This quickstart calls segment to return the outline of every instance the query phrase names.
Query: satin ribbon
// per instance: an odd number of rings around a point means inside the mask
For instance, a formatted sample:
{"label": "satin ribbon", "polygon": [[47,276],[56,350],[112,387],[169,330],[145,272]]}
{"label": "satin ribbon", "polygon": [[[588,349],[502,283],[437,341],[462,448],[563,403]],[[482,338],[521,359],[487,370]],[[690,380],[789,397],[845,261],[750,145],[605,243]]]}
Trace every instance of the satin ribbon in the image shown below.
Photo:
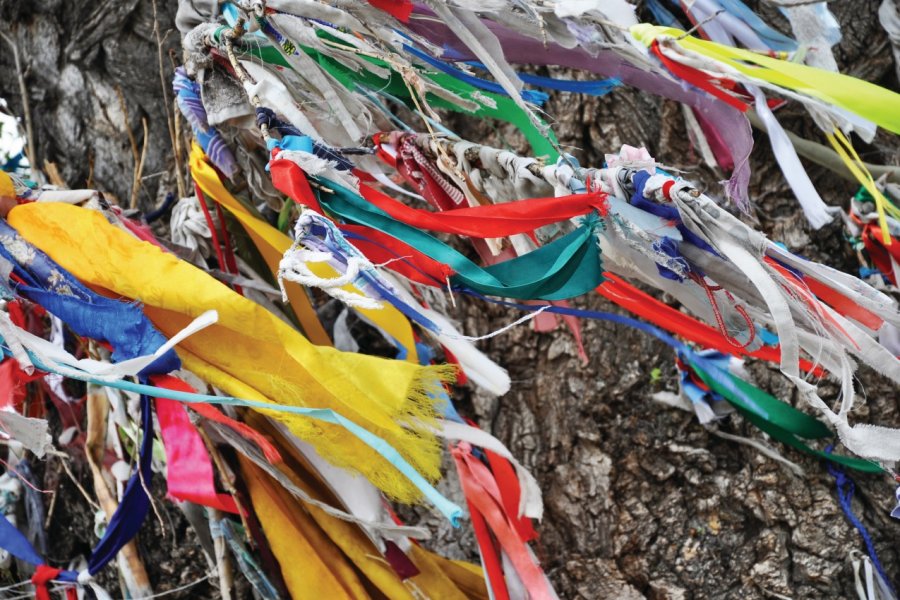
{"label": "satin ribbon", "polygon": [[524,199],[506,203],[451,209],[437,213],[413,208],[392,199],[367,185],[361,185],[360,190],[363,198],[395,219],[420,229],[479,238],[497,238],[530,233],[543,226],[561,222],[596,211],[603,216],[607,215],[606,193],[595,192],[558,197]]}
{"label": "satin ribbon", "polygon": [[677,29],[638,23],[630,28],[631,34],[642,43],[650,47],[660,37],[673,38],[683,48],[724,64],[747,76],[786,89],[804,94],[844,109],[895,133],[900,133],[900,111],[896,111],[900,98],[897,93],[856,78],[792,62],[780,60],[758,53],[694,38]]}
{"label": "satin ribbon", "polygon": [[[408,44],[403,44],[403,49],[410,54],[431,66],[469,85],[501,95],[508,96],[505,90],[499,84],[473,76],[444,61],[435,58],[420,50]],[[522,99],[533,104],[540,106],[548,99],[548,94],[531,90],[522,90],[520,94]]]}
{"label": "satin ribbon", "polygon": [[[168,342],[145,317],[138,306],[104,298],[88,289],[40,250],[21,237],[6,221],[0,221],[0,254],[12,262],[22,283],[17,287],[19,292],[35,301],[68,324],[78,335],[109,342],[113,349],[113,358],[118,361],[133,359],[143,354],[152,354]],[[138,457],[138,469],[129,480],[120,503],[110,520],[103,536],[94,549],[88,561],[88,571],[92,575],[102,569],[137,532],[149,508],[149,500],[142,482],[150,481],[151,471],[153,428],[149,397],[141,396],[141,427],[143,438]],[[165,372],[178,368],[181,364],[174,352],[169,350],[142,370],[142,374]],[[61,579],[74,581],[72,572],[64,572]]]}
{"label": "satin ribbon", "polygon": [[[798,438],[809,439],[822,439],[831,438],[833,434],[824,423],[769,395],[748,383],[728,373],[723,377],[715,377],[695,364],[696,371],[700,377],[708,386],[735,406],[748,420],[773,438],[804,452],[835,463],[863,472],[880,473],[884,471],[878,464],[862,459],[828,453],[812,448]],[[752,398],[755,404],[766,412],[762,416],[756,408],[746,405],[746,398]]]}
{"label": "satin ribbon", "polygon": [[[426,92],[426,100],[431,106],[481,117],[493,118],[512,124],[525,136],[536,156],[545,156],[552,160],[558,158],[558,152],[510,97],[479,90],[468,84],[444,73],[423,74],[437,86],[473,103],[471,109],[430,92]],[[347,89],[353,90],[360,86],[375,93],[382,93],[401,100],[412,108],[416,108],[412,93],[401,75],[393,70],[390,64],[382,60],[365,56],[360,57],[381,69],[391,71],[391,76],[386,80],[367,70],[357,71],[335,59],[309,47],[301,46],[299,51],[303,51],[318,63],[328,73],[336,79]],[[281,56],[264,56],[260,50],[251,47],[244,50],[262,59],[286,66]],[[317,30],[317,35],[340,45],[347,44],[321,30]],[[280,33],[267,24],[272,33],[277,34],[277,39],[285,39]],[[555,140],[551,131],[550,138]]]}
{"label": "satin ribbon", "polygon": [[[809,429],[812,418],[724,371],[712,360],[706,358],[657,328],[628,317],[604,312],[562,308],[551,306],[544,309],[563,314],[567,313],[586,318],[610,321],[626,325],[647,333],[669,345],[694,367],[698,374],[705,373],[708,377],[703,380],[710,388],[737,406],[757,426],[779,440],[800,450],[863,472],[883,472],[882,468],[875,463],[857,458],[828,454],[809,447],[795,436],[798,431],[803,434],[822,433],[827,430],[829,437],[833,435],[829,429]],[[524,310],[535,310],[531,306],[481,297],[487,301]]]}
{"label": "satin ribbon", "polygon": [[368,0],[369,4],[377,8],[390,14],[402,22],[408,22],[413,9],[413,5],[411,0]]}
{"label": "satin ribbon", "polygon": [[[463,255],[425,232],[394,219],[384,212],[368,204],[353,192],[334,182],[322,180],[322,184],[334,192],[318,194],[315,205],[334,215],[371,227],[400,240],[431,258],[449,266],[456,273],[450,278],[453,283],[461,284],[484,293],[521,299],[536,299],[559,300],[583,294],[602,282],[598,247],[593,229],[598,219],[589,215],[583,225],[576,230],[526,255],[482,269]],[[302,191],[303,172],[291,161],[273,161],[272,166],[273,182],[277,188],[299,202],[304,202]]]}
{"label": "satin ribbon", "polygon": [[[291,246],[292,242],[290,238],[253,214],[228,192],[215,172],[205,160],[201,149],[194,144],[191,154],[191,173],[197,183],[207,195],[222,205],[242,223],[266,261],[273,275],[277,273],[282,256]],[[359,313],[387,333],[405,349],[407,361],[415,362],[418,355],[412,330],[406,318],[391,306],[380,309],[356,309]],[[284,282],[291,305],[297,313],[305,332],[311,341],[319,345],[332,345],[310,302],[309,297],[301,287],[291,282]],[[309,267],[317,275],[324,278],[335,278],[338,272],[325,263],[310,263]],[[352,286],[344,286],[344,290],[353,291]],[[310,191],[303,193],[305,198],[312,195]],[[304,179],[297,185],[308,185]]]}
{"label": "satin ribbon", "polygon": [[[396,158],[383,148],[384,133],[373,135],[377,156],[396,169],[410,185],[417,187],[422,196],[439,211],[454,211],[465,197],[460,189],[445,179],[434,164],[418,150],[414,141],[399,133],[391,136],[395,147],[400,147]],[[474,236],[471,240],[483,263],[487,265],[494,264],[518,255],[517,250],[511,246],[504,249],[496,256],[485,240]],[[579,321],[571,316],[561,316],[563,320],[572,332],[581,360],[586,364],[588,359],[583,343]],[[556,328],[560,316],[542,313],[536,316],[532,322],[536,331],[547,332]],[[608,210],[605,197],[598,199],[597,208],[604,216]],[[537,245],[539,245],[533,232],[527,232],[528,237]],[[436,173],[443,181],[436,181],[431,173]],[[567,306],[566,301],[555,301],[562,306]],[[450,192],[456,192],[452,198]]]}
{"label": "satin ribbon", "polygon": [[[190,419],[184,406],[177,401],[165,398],[157,398],[155,404],[161,435],[166,453],[168,495],[183,501],[188,501],[223,511],[238,514],[239,510],[231,495],[219,493],[215,490],[213,466],[205,444]],[[188,392],[195,392],[191,386],[174,377],[165,376],[152,378],[154,384],[161,387]]]}
{"label": "satin ribbon", "polygon": [[529,597],[535,600],[544,599],[552,599],[556,597],[549,585],[545,575],[532,556],[504,509],[501,495],[493,476],[486,466],[472,455],[472,450],[468,443],[462,441],[450,450],[456,464],[463,490],[472,509],[481,515],[515,569],[516,573],[529,593]]}
{"label": "satin ribbon", "polygon": [[730,84],[733,88],[734,82],[723,78],[714,77],[703,72],[675,61],[668,57],[660,50],[658,41],[653,40],[649,48],[673,75],[709,93],[734,108],[744,113],[751,108],[749,104],[729,93],[719,86]]}
{"label": "satin ribbon", "polygon": [[[276,406],[273,397],[286,405],[277,414],[297,435],[309,440],[336,464],[362,472],[393,497],[413,502],[432,486],[417,487],[439,474],[439,454],[431,436],[413,430],[437,416],[429,392],[451,378],[456,369],[445,365],[422,367],[412,363],[339,352],[331,348],[313,345],[277,317],[235,293],[205,273],[114,228],[93,211],[62,204],[49,203],[16,207],[9,217],[16,227],[93,285],[128,298],[142,298],[147,315],[170,336],[204,306],[215,306],[219,316],[218,322],[183,341],[178,347],[186,368],[230,395],[256,400],[258,406]],[[383,447],[385,437],[391,445],[389,455],[406,459],[393,464],[362,440],[366,436],[377,447]],[[312,422],[299,414],[321,417],[326,422]]]}

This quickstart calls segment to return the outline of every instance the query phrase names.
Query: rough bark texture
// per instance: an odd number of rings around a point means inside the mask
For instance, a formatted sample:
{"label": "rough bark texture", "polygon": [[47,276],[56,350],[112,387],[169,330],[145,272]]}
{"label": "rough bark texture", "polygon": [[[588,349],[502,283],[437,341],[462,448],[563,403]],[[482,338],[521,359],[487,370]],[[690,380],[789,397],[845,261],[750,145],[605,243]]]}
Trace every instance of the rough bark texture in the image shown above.
{"label": "rough bark texture", "polygon": [[[800,477],[751,448],[715,437],[688,414],[654,404],[652,392],[676,389],[672,353],[661,344],[623,327],[600,322],[582,323],[590,363],[582,366],[567,330],[541,336],[523,327],[483,343],[482,348],[508,368],[514,381],[511,393],[496,400],[463,390],[460,401],[463,410],[507,444],[541,481],[547,508],[537,552],[562,598],[845,598],[854,596],[848,550],[864,549],[858,534],[843,516],[834,492],[834,483],[821,462],[779,447],[807,473]],[[152,207],[159,192],[173,191],[173,157],[159,77],[151,0],[32,0],[0,0],[0,22],[17,42],[24,60],[39,160],[55,162],[71,187],[93,185],[124,200],[131,192],[133,164],[126,126],[142,144],[141,117],[147,117],[150,138],[144,174],[168,173],[145,180],[140,203]],[[662,162],[681,169],[715,195],[724,176],[700,166],[699,154],[689,146],[679,106],[633,90],[619,89],[601,100],[555,95],[546,108],[561,139],[585,163],[596,164],[623,144],[644,145]],[[751,193],[757,204],[758,227],[800,253],[853,273],[858,266],[838,223],[811,233],[774,160],[765,135],[757,135]],[[879,0],[831,3],[845,35],[835,54],[843,71],[897,89],[891,55],[876,15]],[[155,520],[146,525],[139,542],[158,592],[196,578],[206,567],[183,522],[169,504],[173,524],[165,541]],[[859,476],[854,510],[870,530],[883,564],[895,582],[900,580],[899,524],[888,517],[894,499],[887,477]],[[93,544],[90,516],[74,506],[84,502],[52,462],[45,470],[44,488],[59,480],[61,493],[51,526],[52,558],[63,560]],[[897,388],[865,369],[859,383],[868,399],[857,417],[891,426],[900,425]],[[463,300],[455,314],[468,332],[486,332],[512,320],[508,310]],[[856,187],[817,167],[807,166],[826,203],[845,205]],[[516,133],[456,118],[449,125],[469,138],[518,147]],[[0,52],[0,94],[19,115],[22,107],[10,53]],[[436,544],[454,557],[475,559],[472,536],[448,531],[427,515],[440,528]],[[859,148],[868,161],[899,164],[897,139],[880,135],[874,146]],[[769,367],[750,365],[760,385],[782,398],[797,400],[790,387]],[[799,111],[788,108],[778,114],[787,129],[818,140],[814,127]],[[735,415],[721,424],[721,431],[758,438],[760,434]],[[172,29],[175,0],[158,0],[162,35]],[[760,7],[768,21],[787,26],[770,3]],[[166,81],[170,80],[168,50],[178,45],[174,32],[165,41]],[[183,597],[215,596],[215,589],[199,586]],[[577,302],[584,307],[611,309],[593,296]],[[130,119],[126,125],[116,90],[122,88]],[[834,397],[834,385],[822,385]]]}

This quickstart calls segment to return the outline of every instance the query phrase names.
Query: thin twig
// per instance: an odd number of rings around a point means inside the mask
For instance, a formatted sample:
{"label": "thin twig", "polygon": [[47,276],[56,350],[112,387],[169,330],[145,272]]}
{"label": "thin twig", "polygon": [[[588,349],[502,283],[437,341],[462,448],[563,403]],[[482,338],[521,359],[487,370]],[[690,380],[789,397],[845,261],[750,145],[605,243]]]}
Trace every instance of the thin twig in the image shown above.
{"label": "thin twig", "polygon": [[141,186],[141,177],[146,157],[148,147],[149,137],[148,123],[146,117],[142,117],[142,121],[144,137],[140,157],[136,165],[130,203],[130,208],[133,209],[137,208],[137,202],[138,196]]}
{"label": "thin twig", "polygon": [[120,86],[116,84],[116,90],[123,116],[124,124],[131,148],[133,159],[133,172],[136,170],[139,159],[139,153],[136,140],[130,126],[130,120],[127,105],[122,91]]}
{"label": "thin twig", "polygon": [[[175,134],[173,139],[175,146],[175,160],[177,164],[181,164],[182,150],[182,146],[181,141],[182,137],[181,126],[181,115],[177,108],[177,99],[173,98],[174,128]],[[179,194],[178,198],[186,197],[187,194],[185,185],[180,176],[176,176],[176,181],[177,189]]]}
{"label": "thin twig", "polygon": [[716,19],[716,18],[727,11],[725,9],[721,9],[710,15],[698,23],[678,37],[677,40],[681,40],[689,36],[696,31],[701,28],[708,23]]}
{"label": "thin twig", "polygon": [[68,464],[66,459],[58,457],[63,468],[69,478],[89,504],[96,511],[101,509],[100,505],[92,499],[88,493],[75,476]]}

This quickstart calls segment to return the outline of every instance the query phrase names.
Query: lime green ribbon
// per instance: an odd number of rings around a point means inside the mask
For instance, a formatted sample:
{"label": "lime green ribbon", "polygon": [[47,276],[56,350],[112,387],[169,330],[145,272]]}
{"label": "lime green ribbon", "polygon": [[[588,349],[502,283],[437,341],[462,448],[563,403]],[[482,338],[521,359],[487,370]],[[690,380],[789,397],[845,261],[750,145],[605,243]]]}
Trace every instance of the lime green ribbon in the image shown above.
{"label": "lime green ribbon", "polygon": [[747,76],[824,101],[852,112],[894,133],[900,133],[900,94],[853,77],[771,57],[763,54],[692,37],[677,29],[647,24],[639,24],[631,27],[630,32],[636,39],[648,47],[661,35],[677,39],[677,44],[686,50],[699,54],[723,64]]}

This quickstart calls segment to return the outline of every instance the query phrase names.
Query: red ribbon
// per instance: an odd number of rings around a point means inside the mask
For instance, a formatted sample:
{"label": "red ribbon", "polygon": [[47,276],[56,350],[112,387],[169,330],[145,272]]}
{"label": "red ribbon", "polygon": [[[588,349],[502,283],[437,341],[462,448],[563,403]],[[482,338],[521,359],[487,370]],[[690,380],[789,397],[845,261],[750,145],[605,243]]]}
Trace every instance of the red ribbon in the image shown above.
{"label": "red ribbon", "polygon": [[[664,329],[707,348],[712,348],[727,354],[747,355],[776,363],[780,363],[780,348],[765,346],[750,353],[734,346],[718,331],[639,290],[608,271],[603,275],[608,280],[595,289],[599,294],[644,319]],[[824,370],[805,359],[801,359],[799,367],[805,371],[821,376]]]}
{"label": "red ribbon", "polygon": [[411,14],[413,10],[413,5],[411,0],[368,0],[369,4],[381,10],[390,14],[399,20],[404,23],[408,23]]}
{"label": "red ribbon", "polygon": [[[51,596],[47,584],[59,576],[61,569],[51,567],[47,565],[38,565],[31,579],[32,584],[35,586],[35,596],[36,600],[51,600]],[[67,597],[72,599],[73,595],[69,592],[75,592],[70,588],[67,592]]]}
{"label": "red ribbon", "polygon": [[499,238],[517,234],[529,233],[541,227],[584,215],[596,210],[603,214],[607,214],[606,193],[596,192],[558,197],[524,199],[513,202],[451,209],[438,213],[409,207],[366,185],[361,185],[360,190],[364,198],[399,221],[421,229],[485,239],[490,238]]}
{"label": "red ribbon", "polygon": [[470,444],[461,442],[451,450],[458,470],[462,487],[473,514],[478,513],[485,521],[511,563],[532,600],[553,599],[555,596],[541,568],[536,562],[514,526],[510,517],[503,506],[502,497],[493,474],[483,463],[472,455]]}
{"label": "red ribbon", "polygon": [[[723,80],[711,76],[698,70],[679,63],[667,57],[660,49],[658,41],[654,40],[651,46],[651,51],[657,56],[670,72],[687,82],[709,93],[742,112],[746,112],[750,106],[716,85],[723,83]],[[733,85],[733,82],[726,80],[727,83]]]}
{"label": "red ribbon", "polygon": [[527,542],[537,539],[538,535],[530,518],[518,516],[519,504],[521,496],[521,490],[518,478],[513,467],[508,460],[489,450],[484,448],[491,469],[499,489],[504,510],[523,542]]}
{"label": "red ribbon", "polygon": [[898,283],[892,264],[892,259],[900,264],[900,244],[896,240],[888,246],[884,246],[882,242],[882,232],[881,228],[874,224],[866,224],[862,236],[862,240],[867,251],[872,261],[879,270],[896,286]]}

